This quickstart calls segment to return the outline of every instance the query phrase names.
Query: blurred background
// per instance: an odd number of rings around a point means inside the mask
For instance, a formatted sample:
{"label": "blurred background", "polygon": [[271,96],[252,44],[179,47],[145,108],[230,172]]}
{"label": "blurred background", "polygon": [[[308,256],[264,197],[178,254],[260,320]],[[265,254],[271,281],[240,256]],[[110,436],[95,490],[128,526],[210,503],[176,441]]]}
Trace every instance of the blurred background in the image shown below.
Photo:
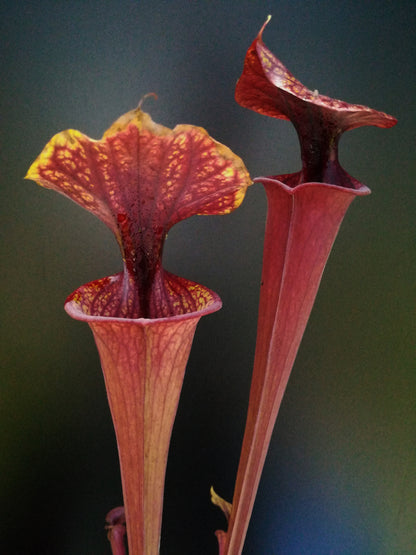
{"label": "blurred background", "polygon": [[[247,50],[269,12],[273,17],[264,35],[265,43],[305,85],[324,94],[391,113],[400,120],[394,129],[363,128],[344,135],[339,152],[344,167],[372,189],[373,195],[354,200],[337,238],[278,418],[246,542],[244,555],[414,554],[416,547],[416,431],[415,316],[415,125],[416,9],[413,1],[160,1],[41,1],[0,2],[1,72],[1,270],[0,479],[0,547],[7,555],[109,555],[103,520],[108,510],[122,503],[116,446],[97,353],[88,325],[71,320],[62,309],[66,296],[83,283],[118,271],[122,267],[116,242],[102,223],[63,197],[22,178],[51,135],[70,126],[97,139],[120,114],[134,108],[145,93],[156,92],[159,100],[147,99],[145,107],[156,121],[170,127],[180,122],[200,125],[242,157],[253,176],[297,171],[300,167],[298,142],[290,123],[266,118],[237,106],[232,95]],[[231,501],[244,426],[254,349],[266,203],[261,185],[254,185],[240,209],[228,217],[195,217],[174,227],[165,246],[164,265],[168,270],[211,287],[223,297],[223,310],[200,321],[187,371],[168,458],[161,555],[214,555],[218,552],[214,530],[226,527],[222,513],[209,503],[209,486]]]}

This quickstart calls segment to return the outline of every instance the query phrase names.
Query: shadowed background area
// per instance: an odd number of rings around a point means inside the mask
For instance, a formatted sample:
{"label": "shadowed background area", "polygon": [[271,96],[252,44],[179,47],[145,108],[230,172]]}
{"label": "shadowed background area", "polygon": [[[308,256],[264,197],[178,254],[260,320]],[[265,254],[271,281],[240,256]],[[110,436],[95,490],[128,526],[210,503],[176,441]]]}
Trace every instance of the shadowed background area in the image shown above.
{"label": "shadowed background area", "polygon": [[[372,189],[372,196],[354,200],[334,246],[278,419],[247,538],[244,555],[413,554],[415,549],[416,483],[416,384],[414,351],[415,197],[415,11],[414,2],[272,2],[98,1],[0,2],[1,70],[1,254],[0,495],[0,546],[8,554],[104,555],[111,552],[103,530],[106,511],[122,503],[116,448],[97,352],[87,325],[71,320],[63,311],[64,298],[82,283],[119,271],[121,263],[116,241],[102,223],[60,195],[21,179],[53,133],[74,127],[97,139],[119,115],[133,108],[145,93],[156,92],[159,100],[147,99],[144,107],[156,121],[172,128],[177,122],[199,125],[242,157],[253,177],[299,170],[299,146],[290,123],[269,119],[239,107],[233,99],[235,83],[241,72],[245,53],[269,12],[274,16],[264,35],[265,43],[305,85],[326,95],[391,113],[400,120],[392,130],[364,128],[345,134],[339,147],[343,166]],[[161,555],[213,555],[218,552],[213,530],[226,526],[221,512],[209,502],[209,486],[231,501],[243,431],[253,357],[266,204],[262,186],[254,185],[239,210],[227,217],[195,217],[174,227],[165,245],[165,269],[213,288],[223,297],[223,310],[200,321],[189,363],[173,435],[167,473]]]}

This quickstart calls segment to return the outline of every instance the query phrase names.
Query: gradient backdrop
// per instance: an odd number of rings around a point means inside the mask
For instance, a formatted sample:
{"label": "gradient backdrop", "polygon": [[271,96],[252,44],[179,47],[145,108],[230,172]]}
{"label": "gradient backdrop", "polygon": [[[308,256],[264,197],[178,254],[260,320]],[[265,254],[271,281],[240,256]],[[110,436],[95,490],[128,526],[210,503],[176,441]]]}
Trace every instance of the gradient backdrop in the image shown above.
{"label": "gradient backdrop", "polygon": [[[344,136],[340,147],[343,166],[373,190],[372,196],[355,200],[340,231],[292,375],[274,434],[246,543],[244,555],[410,555],[416,553],[416,441],[415,316],[415,48],[416,8],[413,1],[128,1],[38,1],[0,3],[1,91],[1,259],[0,490],[0,547],[7,555],[109,555],[104,529],[105,512],[122,502],[116,447],[96,349],[87,325],[71,320],[63,311],[64,298],[80,284],[119,271],[121,264],[116,241],[100,222],[63,197],[21,179],[52,134],[72,126],[98,139],[117,116],[135,107],[144,93],[157,92],[159,99],[146,101],[145,109],[162,124],[190,123],[200,125],[243,157],[253,176],[299,170],[299,148],[291,124],[257,115],[238,106],[232,97],[247,49],[269,12],[274,16],[264,35],[265,42],[302,82],[324,94],[391,113],[400,120],[394,129],[361,128]],[[253,356],[266,203],[261,185],[252,186],[242,207],[229,217],[197,217],[179,225],[169,234],[164,257],[166,269],[214,288],[223,297],[224,310],[201,321],[190,359],[172,442],[167,475],[161,555],[216,555],[215,529],[226,526],[222,515],[209,501],[209,486],[231,500],[244,424]]]}

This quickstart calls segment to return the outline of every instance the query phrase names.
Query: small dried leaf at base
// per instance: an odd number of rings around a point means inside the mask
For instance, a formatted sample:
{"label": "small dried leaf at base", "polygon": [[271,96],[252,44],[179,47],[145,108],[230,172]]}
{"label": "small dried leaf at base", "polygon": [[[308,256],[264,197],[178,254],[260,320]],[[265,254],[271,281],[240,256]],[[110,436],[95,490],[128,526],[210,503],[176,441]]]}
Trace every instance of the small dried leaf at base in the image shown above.
{"label": "small dried leaf at base", "polygon": [[217,494],[212,486],[211,487],[210,491],[211,497],[211,501],[212,503],[220,508],[224,514],[228,522],[230,515],[232,507],[232,504],[226,501]]}

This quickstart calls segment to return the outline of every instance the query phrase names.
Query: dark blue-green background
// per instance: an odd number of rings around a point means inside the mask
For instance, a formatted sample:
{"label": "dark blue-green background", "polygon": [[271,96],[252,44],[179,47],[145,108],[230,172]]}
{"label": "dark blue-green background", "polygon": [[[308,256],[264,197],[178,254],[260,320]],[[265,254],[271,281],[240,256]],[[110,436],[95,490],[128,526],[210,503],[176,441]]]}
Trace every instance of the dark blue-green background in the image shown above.
{"label": "dark blue-green background", "polygon": [[[340,144],[341,161],[351,174],[368,184],[374,194],[354,201],[339,233],[288,387],[272,442],[244,551],[246,555],[412,554],[416,552],[416,430],[415,323],[415,67],[415,4],[410,1],[252,1],[75,1],[0,2],[1,86],[1,233],[0,513],[0,550],[9,555],[103,555],[109,551],[103,528],[105,512],[122,502],[116,448],[96,349],[87,325],[71,320],[63,311],[64,298],[81,283],[119,271],[120,258],[114,238],[98,220],[57,194],[21,179],[52,134],[71,126],[97,138],[121,114],[135,107],[144,94],[156,91],[160,100],[145,103],[155,120],[169,127],[181,122],[200,125],[243,157],[252,175],[283,173],[299,169],[299,148],[290,123],[269,119],[240,108],[233,100],[234,85],[241,72],[245,52],[268,14],[274,14],[264,36],[265,42],[302,82],[321,93],[389,112],[400,120],[394,129],[364,128],[345,135]],[[215,529],[225,526],[222,514],[209,503],[209,486],[231,500],[244,423],[254,346],[263,231],[266,207],[262,187],[252,186],[242,207],[229,217],[193,218],[171,230],[165,249],[165,268],[211,287],[223,297],[224,309],[200,322],[188,367],[168,463],[161,554],[166,555],[216,555]]]}

